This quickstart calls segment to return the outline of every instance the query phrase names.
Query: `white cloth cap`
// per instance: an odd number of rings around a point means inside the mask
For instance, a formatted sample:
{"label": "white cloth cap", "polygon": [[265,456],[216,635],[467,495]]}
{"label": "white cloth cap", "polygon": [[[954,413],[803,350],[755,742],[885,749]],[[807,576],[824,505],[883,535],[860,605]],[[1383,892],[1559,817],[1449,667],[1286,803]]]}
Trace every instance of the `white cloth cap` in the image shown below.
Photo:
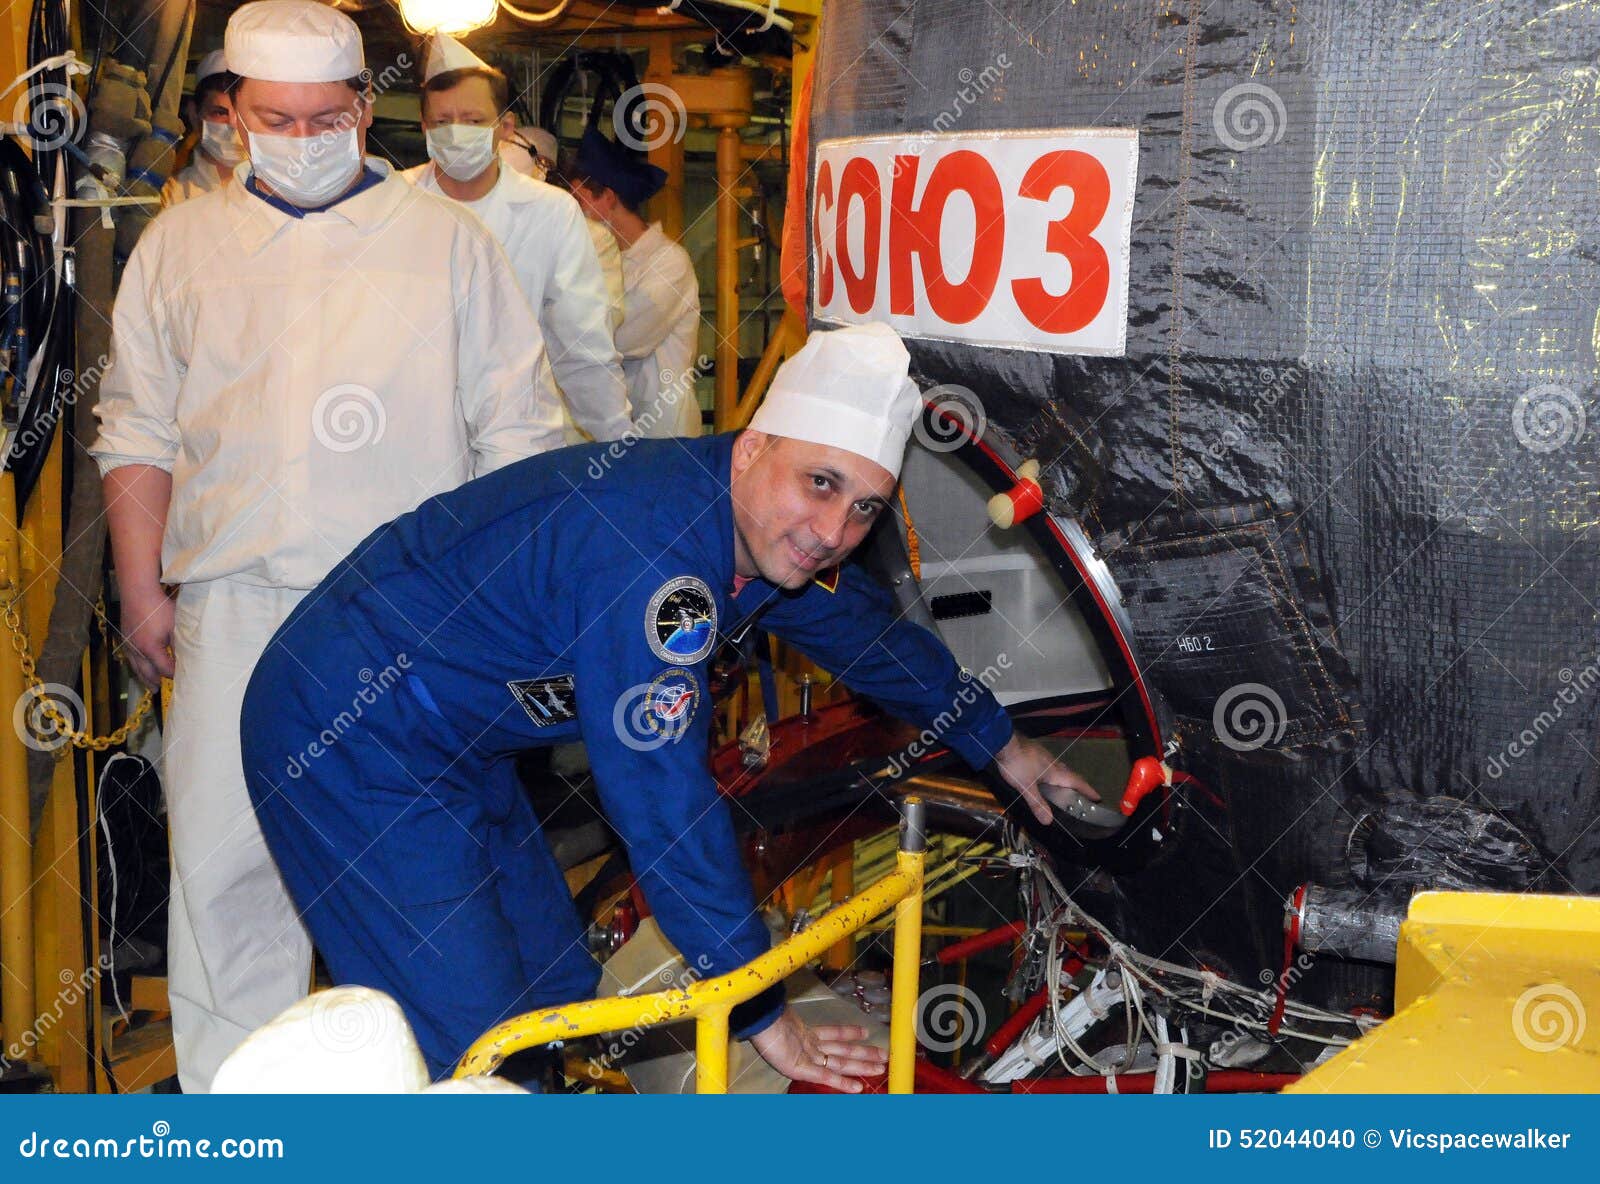
{"label": "white cloth cap", "polygon": [[461,42],[447,34],[435,33],[430,42],[424,77],[424,83],[445,72],[469,68],[491,69],[490,65],[475,54]]}
{"label": "white cloth cap", "polygon": [[550,162],[556,162],[559,155],[559,149],[556,137],[550,132],[541,127],[533,126],[520,126],[515,129],[517,135],[531,145],[538,154]]}
{"label": "white cloth cap", "polygon": [[226,62],[224,50],[218,49],[205,55],[200,61],[196,70],[196,84],[211,76],[225,72],[228,68]]}
{"label": "white cloth cap", "polygon": [[227,23],[224,46],[227,69],[242,77],[275,82],[306,83],[340,82],[360,76],[365,68],[360,30],[349,16],[315,0],[255,0],[237,9]]}
{"label": "white cloth cap", "polygon": [[778,369],[764,400],[749,423],[751,430],[842,449],[873,461],[898,477],[912,427],[923,406],[918,386],[908,378],[910,357],[897,332],[885,324],[871,323],[812,333],[802,348]]}
{"label": "white cloth cap", "polygon": [[211,1092],[242,1094],[329,1093],[415,1093],[430,1084],[428,1071],[411,1029],[399,1005],[386,994],[366,987],[336,987],[305,998],[253,1033],[218,1067]]}

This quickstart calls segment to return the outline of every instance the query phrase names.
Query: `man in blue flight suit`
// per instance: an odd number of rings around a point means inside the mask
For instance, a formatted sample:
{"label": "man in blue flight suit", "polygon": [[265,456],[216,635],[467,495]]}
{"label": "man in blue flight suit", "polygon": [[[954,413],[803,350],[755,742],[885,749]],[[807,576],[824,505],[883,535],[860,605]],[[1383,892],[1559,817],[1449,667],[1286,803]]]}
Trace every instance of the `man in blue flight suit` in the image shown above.
{"label": "man in blue flight suit", "polygon": [[[1014,735],[1007,714],[930,633],[896,618],[888,595],[844,561],[888,505],[920,401],[903,344],[885,325],[817,332],[779,372],[749,431],[713,437],[577,447],[511,465],[423,505],[372,534],[290,615],[253,672],[242,713],[243,764],[269,847],[336,981],[384,989],[402,1004],[433,1072],[443,1074],[488,1027],[523,1010],[592,996],[599,975],[569,893],[515,776],[517,751],[582,738],[605,813],[626,844],[632,871],[666,934],[700,976],[722,975],[769,948],[729,815],[709,770],[707,664],[719,636],[738,636],[751,621],[795,645],[853,689],[920,727],[948,724],[941,738],[975,768],[993,763],[1047,823],[1046,786],[1099,796],[1037,744]],[[734,1010],[731,1027],[784,1075],[851,1091],[886,1062],[859,1027],[809,1027],[784,1005],[780,987]]]}

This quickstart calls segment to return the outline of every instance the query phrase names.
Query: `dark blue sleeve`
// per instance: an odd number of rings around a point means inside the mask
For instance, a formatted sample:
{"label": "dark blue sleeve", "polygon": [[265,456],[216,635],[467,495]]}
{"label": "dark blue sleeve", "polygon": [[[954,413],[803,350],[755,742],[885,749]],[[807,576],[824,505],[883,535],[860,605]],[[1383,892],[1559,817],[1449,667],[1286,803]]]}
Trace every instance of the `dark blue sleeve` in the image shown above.
{"label": "dark blue sleeve", "polygon": [[789,642],[845,684],[954,750],[975,770],[987,766],[1012,737],[1012,721],[984,683],[962,669],[946,646],[928,630],[899,618],[889,593],[855,565],[843,567],[832,590],[816,580],[798,592],[780,594],[760,619],[759,626]]}
{"label": "dark blue sleeve", "polygon": [[[709,762],[711,704],[707,688],[704,658],[682,665],[657,655],[646,636],[646,615],[653,594],[672,578],[694,574],[692,567],[675,568],[669,559],[650,565],[594,560],[580,581],[579,637],[574,646],[574,685],[579,723],[605,814],[625,843],[632,871],[662,929],[698,980],[720,976],[768,951],[772,942],[757,907],[732,824],[729,802],[717,793]],[[778,1017],[784,998],[781,985],[734,1009],[730,1028],[741,1039],[757,1033]]]}

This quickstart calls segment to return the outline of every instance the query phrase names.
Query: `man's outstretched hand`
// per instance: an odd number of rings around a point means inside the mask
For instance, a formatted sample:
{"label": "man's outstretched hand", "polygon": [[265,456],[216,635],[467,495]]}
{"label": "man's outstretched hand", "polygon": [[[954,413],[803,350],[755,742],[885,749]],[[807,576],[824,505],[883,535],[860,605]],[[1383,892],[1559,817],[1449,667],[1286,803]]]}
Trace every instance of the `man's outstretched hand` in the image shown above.
{"label": "man's outstretched hand", "polygon": [[1100,801],[1100,795],[1088,782],[1054,756],[1041,744],[1015,733],[996,757],[997,767],[1006,781],[1022,795],[1034,815],[1041,824],[1048,825],[1053,819],[1052,809],[1043,792],[1048,787],[1075,792],[1093,801]]}
{"label": "man's outstretched hand", "polygon": [[770,1066],[790,1079],[818,1084],[846,1093],[858,1093],[863,1088],[857,1077],[880,1075],[887,1069],[886,1051],[865,1042],[869,1032],[865,1027],[850,1025],[808,1026],[791,1007],[786,1007],[778,1020],[750,1039],[752,1046]]}

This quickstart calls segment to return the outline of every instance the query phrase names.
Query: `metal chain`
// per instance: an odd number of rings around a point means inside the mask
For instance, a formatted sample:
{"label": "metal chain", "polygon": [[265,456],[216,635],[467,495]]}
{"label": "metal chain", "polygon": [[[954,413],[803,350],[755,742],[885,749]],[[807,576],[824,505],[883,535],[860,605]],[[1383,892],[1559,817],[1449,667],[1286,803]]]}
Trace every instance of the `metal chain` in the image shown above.
{"label": "metal chain", "polygon": [[[101,752],[124,743],[131,732],[140,726],[152,708],[153,694],[148,690],[123,725],[107,735],[99,736],[77,729],[70,718],[60,710],[38,676],[34,657],[31,652],[15,598],[5,601],[2,618],[10,633],[12,646],[16,653],[25,683],[40,705],[41,713],[58,729],[57,734],[68,739],[73,747],[90,749]],[[97,602],[94,609],[103,633],[107,626],[103,605]],[[65,752],[66,744],[56,751]]]}

